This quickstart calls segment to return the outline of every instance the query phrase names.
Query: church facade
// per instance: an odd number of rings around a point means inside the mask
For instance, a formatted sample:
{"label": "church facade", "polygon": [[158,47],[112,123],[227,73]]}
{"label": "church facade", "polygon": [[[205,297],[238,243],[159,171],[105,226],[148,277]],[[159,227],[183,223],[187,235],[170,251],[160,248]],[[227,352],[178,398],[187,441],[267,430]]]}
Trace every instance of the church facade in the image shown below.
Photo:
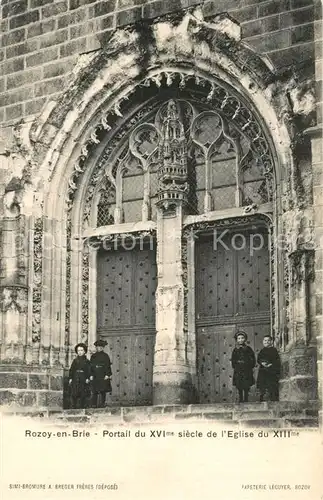
{"label": "church facade", "polygon": [[[106,339],[113,370],[111,404],[142,406],[156,404],[223,403],[235,401],[230,358],[237,330],[246,331],[249,345],[258,353],[264,335],[271,335],[281,357],[280,401],[317,401],[321,396],[322,288],[323,237],[322,224],[321,72],[320,9],[313,1],[261,2],[190,2],[168,7],[166,2],[93,2],[71,0],[40,5],[34,0],[24,12],[24,1],[2,3],[4,84],[0,96],[2,105],[0,242],[1,262],[0,404],[22,407],[62,407],[66,372],[73,358],[75,343],[85,342],[91,350],[96,339]],[[23,59],[23,69],[11,73],[13,66]],[[250,400],[258,400],[254,388]]]}

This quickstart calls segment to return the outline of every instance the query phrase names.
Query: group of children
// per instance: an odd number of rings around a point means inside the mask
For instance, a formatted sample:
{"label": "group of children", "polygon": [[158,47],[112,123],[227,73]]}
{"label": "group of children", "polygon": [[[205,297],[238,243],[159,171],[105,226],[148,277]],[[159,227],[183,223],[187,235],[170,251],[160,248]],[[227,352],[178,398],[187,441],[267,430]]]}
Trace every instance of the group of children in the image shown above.
{"label": "group of children", "polygon": [[[103,340],[98,340],[94,343],[96,351],[89,360],[86,356],[87,346],[82,343],[77,344],[75,348],[76,356],[71,365],[69,373],[69,382],[72,406],[74,408],[85,408],[92,392],[92,407],[105,407],[106,393],[111,393],[111,362],[108,354],[103,351],[107,342]],[[239,402],[248,402],[250,387],[255,384],[253,371],[256,365],[256,357],[251,347],[247,345],[247,334],[243,331],[238,331],[235,335],[236,345],[232,352],[233,384],[238,390],[239,396]],[[259,368],[257,379],[257,385],[260,395],[260,401],[263,401],[267,391],[270,401],[278,401],[279,395],[280,358],[277,350],[273,345],[272,338],[267,334],[263,340],[263,347],[258,354],[257,361]]]}
{"label": "group of children", "polygon": [[[250,389],[255,383],[253,371],[256,365],[256,360],[254,352],[251,347],[247,345],[247,334],[243,331],[238,331],[235,335],[236,345],[232,353],[231,363],[234,371],[233,378],[233,385],[238,389],[239,397],[239,402],[248,402],[248,398]],[[279,395],[280,359],[277,349],[273,346],[273,342],[270,335],[266,335],[263,339],[263,347],[260,351],[257,357],[257,361],[259,368],[257,379],[257,388],[260,394],[260,401],[263,401],[266,393],[268,394],[270,401],[279,401]]]}
{"label": "group of children", "polygon": [[111,367],[111,362],[108,354],[104,352],[104,348],[108,342],[102,340],[98,340],[93,344],[96,348],[96,352],[91,356],[90,360],[86,357],[87,347],[85,343],[80,343],[75,346],[76,357],[72,363],[69,372],[69,384],[72,408],[85,408],[88,404],[89,399],[91,398],[92,407],[105,407],[106,393],[111,393],[111,378],[112,374]]}

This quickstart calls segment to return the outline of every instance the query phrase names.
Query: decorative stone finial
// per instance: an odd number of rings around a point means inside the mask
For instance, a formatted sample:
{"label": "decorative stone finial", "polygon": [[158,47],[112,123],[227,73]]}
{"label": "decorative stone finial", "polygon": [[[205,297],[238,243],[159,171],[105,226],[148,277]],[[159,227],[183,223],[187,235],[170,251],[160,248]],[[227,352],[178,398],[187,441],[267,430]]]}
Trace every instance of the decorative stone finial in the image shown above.
{"label": "decorative stone finial", "polygon": [[181,111],[178,103],[174,100],[170,100],[167,104],[166,116],[163,121],[162,130],[162,138],[159,144],[159,184],[157,205],[166,210],[171,209],[187,201],[188,184],[187,181],[187,142],[185,137],[184,126],[181,117]]}

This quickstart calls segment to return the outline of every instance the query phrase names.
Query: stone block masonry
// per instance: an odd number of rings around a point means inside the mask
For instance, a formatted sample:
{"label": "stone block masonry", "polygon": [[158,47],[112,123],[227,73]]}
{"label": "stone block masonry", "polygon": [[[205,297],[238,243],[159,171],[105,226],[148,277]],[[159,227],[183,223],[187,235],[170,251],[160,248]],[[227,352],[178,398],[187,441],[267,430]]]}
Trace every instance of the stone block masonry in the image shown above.
{"label": "stone block masonry", "polygon": [[[106,428],[129,425],[162,424],[177,424],[182,422],[186,424],[199,423],[217,423],[230,429],[257,428],[267,427],[273,429],[283,428],[287,429],[300,427],[313,428],[318,427],[318,406],[316,402],[306,404],[280,403],[265,403],[247,404],[242,406],[237,404],[205,405],[161,405],[145,407],[107,407],[103,409],[68,410],[62,411],[54,408],[40,409],[7,407],[3,412],[8,415],[34,417],[35,419],[42,418],[44,422],[62,425],[67,425],[71,423],[86,423],[88,429],[92,426],[102,425]],[[235,439],[239,438],[236,433]]]}
{"label": "stone block masonry", "polygon": [[18,408],[38,406],[36,407],[44,407],[61,408],[63,404],[63,373],[61,369],[56,369],[36,366],[34,367],[9,364],[7,365],[1,365],[0,372],[0,405]]}
{"label": "stone block masonry", "polygon": [[314,31],[315,19],[320,17],[319,0],[207,0],[203,2],[196,0],[18,0],[2,0],[0,23],[1,42],[0,55],[0,122],[4,125],[38,114],[47,100],[58,99],[62,91],[66,87],[71,70],[80,54],[100,49],[113,29],[133,24],[141,20],[153,20],[158,17],[198,6],[202,8],[204,16],[211,17],[223,12],[228,12],[232,18],[241,24],[243,37],[257,52],[268,55],[278,70],[291,66],[308,66],[314,59]]}

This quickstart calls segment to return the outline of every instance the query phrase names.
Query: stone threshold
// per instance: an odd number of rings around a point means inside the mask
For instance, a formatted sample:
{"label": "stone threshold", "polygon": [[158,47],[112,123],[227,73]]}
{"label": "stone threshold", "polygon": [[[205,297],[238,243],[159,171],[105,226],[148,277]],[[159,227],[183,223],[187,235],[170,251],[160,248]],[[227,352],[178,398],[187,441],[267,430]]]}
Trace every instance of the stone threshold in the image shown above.
{"label": "stone threshold", "polygon": [[232,403],[210,404],[140,406],[123,407],[110,406],[100,409],[87,408],[78,410],[74,409],[64,410],[57,408],[36,409],[32,408],[2,408],[2,414],[9,416],[38,418],[49,424],[80,423],[91,425],[103,424],[107,426],[125,425],[130,423],[142,425],[160,423],[177,423],[184,422],[188,423],[212,421],[225,424],[258,427],[268,427],[283,428],[298,427],[317,428],[319,424],[319,412],[320,406],[318,401],[302,402],[285,402],[246,403],[242,404]]}

